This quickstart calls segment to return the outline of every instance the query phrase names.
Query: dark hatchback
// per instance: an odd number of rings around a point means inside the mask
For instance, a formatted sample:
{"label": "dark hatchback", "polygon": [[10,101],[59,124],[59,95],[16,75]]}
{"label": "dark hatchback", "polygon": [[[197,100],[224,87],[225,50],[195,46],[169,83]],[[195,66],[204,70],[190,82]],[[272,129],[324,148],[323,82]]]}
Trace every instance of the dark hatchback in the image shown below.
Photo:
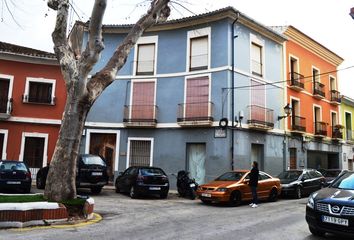
{"label": "dark hatchback", "polygon": [[292,196],[296,198],[302,198],[302,196],[310,194],[324,187],[326,182],[325,179],[321,173],[313,169],[303,169],[299,170],[291,170],[285,171],[278,175],[279,180],[280,178],[282,189],[282,196]]}
{"label": "dark hatchback", "polygon": [[309,230],[313,235],[322,236],[326,233],[330,233],[350,236],[352,240],[354,237],[354,172],[347,172],[340,176],[327,188],[325,188],[310,195],[306,208],[306,220],[309,226]]}
{"label": "dark hatchback", "polygon": [[145,167],[133,166],[135,167],[130,167],[117,177],[115,184],[115,188],[117,193],[122,192],[128,192],[131,198],[135,198],[142,195],[150,195],[155,194],[160,196],[160,198],[167,198],[169,189],[169,181],[167,176],[163,170],[159,168],[153,167]]}
{"label": "dark hatchback", "polygon": [[1,192],[5,190],[19,190],[28,193],[31,191],[31,184],[32,182],[31,173],[29,169],[25,163],[23,162],[18,161],[0,160],[0,190]]}
{"label": "dark hatchback", "polygon": [[[83,154],[78,157],[76,184],[76,188],[90,188],[93,194],[99,194],[104,186],[104,185],[108,184],[107,166],[104,160],[100,156],[88,154]],[[49,165],[45,167],[40,169],[37,174],[36,180],[36,184],[38,189],[44,189],[49,169]]]}

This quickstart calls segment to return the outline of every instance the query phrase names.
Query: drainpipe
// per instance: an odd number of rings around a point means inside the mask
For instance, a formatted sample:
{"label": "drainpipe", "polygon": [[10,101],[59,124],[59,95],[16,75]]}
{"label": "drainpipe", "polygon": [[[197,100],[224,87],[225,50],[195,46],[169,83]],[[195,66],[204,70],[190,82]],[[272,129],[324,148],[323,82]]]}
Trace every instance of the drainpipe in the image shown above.
{"label": "drainpipe", "polygon": [[232,75],[231,90],[232,88],[231,96],[232,100],[231,101],[231,108],[232,106],[231,113],[232,126],[231,131],[231,166],[232,172],[234,169],[234,126],[235,128],[234,121],[234,115],[235,117],[234,110],[234,90],[235,92],[234,86],[235,88],[234,80],[234,76],[235,76],[234,72],[235,68],[234,49],[234,41],[236,37],[234,31],[235,25],[237,22],[239,18],[239,12],[237,12],[237,15],[235,20],[233,21],[232,26],[231,38],[232,42],[231,46],[232,58],[232,70],[231,77]]}

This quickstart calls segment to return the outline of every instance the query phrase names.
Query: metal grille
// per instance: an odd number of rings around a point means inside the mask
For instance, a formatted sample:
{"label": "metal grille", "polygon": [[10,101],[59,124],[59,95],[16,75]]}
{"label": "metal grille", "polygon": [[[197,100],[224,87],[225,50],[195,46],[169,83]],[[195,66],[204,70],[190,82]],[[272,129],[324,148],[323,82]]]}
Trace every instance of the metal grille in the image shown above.
{"label": "metal grille", "polygon": [[147,140],[131,140],[130,143],[130,151],[129,158],[130,166],[150,166],[151,154],[151,141]]}
{"label": "metal grille", "polygon": [[319,211],[329,213],[329,204],[317,203],[316,205],[316,209]]}
{"label": "metal grille", "polygon": [[202,190],[212,190],[212,191],[216,189],[214,188],[206,187],[202,187]]}
{"label": "metal grille", "polygon": [[354,216],[354,209],[353,207],[349,207],[345,206],[346,207],[343,207],[341,214],[342,215],[350,216]]}

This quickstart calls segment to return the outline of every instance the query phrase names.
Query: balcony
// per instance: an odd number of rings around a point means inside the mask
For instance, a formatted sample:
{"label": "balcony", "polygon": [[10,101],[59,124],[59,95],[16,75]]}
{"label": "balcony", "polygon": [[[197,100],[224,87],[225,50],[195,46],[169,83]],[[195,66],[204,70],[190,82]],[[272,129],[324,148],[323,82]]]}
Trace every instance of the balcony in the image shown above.
{"label": "balcony", "polygon": [[56,103],[56,98],[54,97],[36,97],[38,96],[33,97],[28,95],[22,95],[22,102],[25,103],[35,104],[50,105],[55,105]]}
{"label": "balcony", "polygon": [[327,123],[323,122],[315,122],[314,125],[315,129],[314,127],[314,135],[317,137],[326,137],[327,135]]}
{"label": "balcony", "polygon": [[306,132],[306,118],[298,116],[292,116],[291,119],[291,130],[294,132],[298,132],[302,133]]}
{"label": "balcony", "polygon": [[335,105],[339,105],[341,102],[341,97],[340,92],[339,92],[336,90],[331,90],[330,93],[330,100],[331,104]]}
{"label": "balcony", "polygon": [[12,110],[12,106],[13,100],[12,98],[8,99],[7,97],[5,98],[0,97],[0,120],[5,120],[11,117]]}
{"label": "balcony", "polygon": [[313,97],[317,98],[318,99],[324,99],[325,97],[324,87],[325,85],[317,81],[315,83],[314,81],[313,90]]}
{"label": "balcony", "polygon": [[331,134],[332,139],[336,140],[340,140],[343,139],[343,130],[344,126],[340,125],[336,125],[331,127],[332,131],[332,136]]}
{"label": "balcony", "polygon": [[249,114],[247,123],[248,123],[250,129],[265,130],[269,130],[274,128],[274,111],[271,109],[255,105],[252,105],[248,106],[248,112]]}
{"label": "balcony", "polygon": [[304,76],[298,73],[294,72],[290,72],[290,88],[296,91],[303,91],[304,89]]}
{"label": "balcony", "polygon": [[178,104],[178,106],[177,121],[180,126],[187,126],[185,127],[192,126],[211,126],[213,122],[214,118],[213,117],[213,108],[214,104],[211,102],[201,102],[197,103],[184,103]]}
{"label": "balcony", "polygon": [[123,124],[128,127],[155,127],[157,123],[157,110],[158,110],[156,105],[125,105],[124,108],[124,113]]}

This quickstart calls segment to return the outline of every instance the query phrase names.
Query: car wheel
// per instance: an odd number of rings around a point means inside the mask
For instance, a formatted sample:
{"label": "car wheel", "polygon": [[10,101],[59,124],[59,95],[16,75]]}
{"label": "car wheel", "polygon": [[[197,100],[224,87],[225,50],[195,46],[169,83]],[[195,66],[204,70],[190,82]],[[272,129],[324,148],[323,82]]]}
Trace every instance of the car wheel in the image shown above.
{"label": "car wheel", "polygon": [[232,206],[238,206],[240,205],[242,201],[241,194],[239,191],[235,191],[231,193],[229,203]]}
{"label": "car wheel", "polygon": [[315,236],[324,236],[325,234],[325,232],[309,226],[309,231]]}
{"label": "car wheel", "polygon": [[277,201],[278,197],[278,192],[276,188],[274,188],[270,191],[269,200],[269,201],[273,202]]}
{"label": "car wheel", "polygon": [[300,186],[297,186],[295,192],[295,198],[300,199],[302,198],[302,190]]}
{"label": "car wheel", "polygon": [[37,175],[36,180],[36,185],[37,189],[44,189],[45,187],[45,182],[42,176],[41,175]]}
{"label": "car wheel", "polygon": [[94,194],[98,194],[102,191],[102,187],[92,187],[91,189],[91,193]]}
{"label": "car wheel", "polygon": [[130,190],[129,194],[132,199],[137,198],[137,194],[133,185],[130,189]]}

